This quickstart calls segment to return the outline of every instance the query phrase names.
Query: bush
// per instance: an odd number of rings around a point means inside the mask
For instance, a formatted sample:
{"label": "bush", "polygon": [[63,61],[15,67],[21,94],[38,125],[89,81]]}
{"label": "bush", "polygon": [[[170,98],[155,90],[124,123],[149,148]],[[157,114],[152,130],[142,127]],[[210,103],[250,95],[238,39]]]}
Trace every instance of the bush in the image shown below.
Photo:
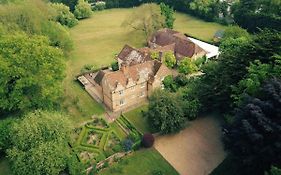
{"label": "bush", "polygon": [[153,146],[155,140],[153,135],[149,133],[147,133],[143,135],[142,142],[141,141],[142,145],[143,146],[146,148],[149,148]]}
{"label": "bush", "polygon": [[168,52],[164,54],[164,62],[167,67],[172,68],[174,67],[176,63],[176,59],[174,53],[170,52]]}
{"label": "bush", "polygon": [[105,9],[106,7],[106,3],[102,1],[98,1],[100,2],[95,2],[97,3],[93,6],[92,10],[96,11],[100,11]]}
{"label": "bush", "polygon": [[125,151],[129,151],[132,150],[133,142],[131,139],[126,139],[122,142],[123,148]]}
{"label": "bush", "polygon": [[133,144],[132,149],[135,151],[139,149],[140,149],[141,145],[141,140],[137,141],[137,142]]}
{"label": "bush", "polygon": [[136,142],[140,140],[140,135],[136,132],[132,132],[132,130],[129,134],[128,138],[132,140],[134,142]]}
{"label": "bush", "polygon": [[83,19],[88,18],[90,17],[92,13],[91,6],[88,2],[86,2],[83,0],[79,0],[77,6],[76,4],[74,14],[77,19]]}
{"label": "bush", "polygon": [[185,74],[190,74],[194,72],[198,71],[198,68],[195,63],[194,64],[190,58],[184,58],[180,63],[178,69],[179,72]]}
{"label": "bush", "polygon": [[75,17],[70,11],[69,7],[61,3],[51,3],[50,5],[56,12],[55,20],[61,24],[64,25],[68,27],[72,27],[78,24],[78,21]]}
{"label": "bush", "polygon": [[87,65],[84,65],[82,69],[79,71],[82,73],[84,73],[97,70],[97,66],[95,65],[89,64],[85,64]]}
{"label": "bush", "polygon": [[169,75],[165,77],[163,81],[164,87],[166,89],[171,92],[176,92],[178,88],[177,85],[174,80],[172,75]]}
{"label": "bush", "polygon": [[112,64],[111,62],[111,67],[113,71],[115,71],[119,70],[119,67],[118,62],[113,62]]}
{"label": "bush", "polygon": [[16,120],[9,118],[8,119],[0,120],[0,152],[5,152],[5,150],[11,147],[10,133],[10,129],[14,121]]}

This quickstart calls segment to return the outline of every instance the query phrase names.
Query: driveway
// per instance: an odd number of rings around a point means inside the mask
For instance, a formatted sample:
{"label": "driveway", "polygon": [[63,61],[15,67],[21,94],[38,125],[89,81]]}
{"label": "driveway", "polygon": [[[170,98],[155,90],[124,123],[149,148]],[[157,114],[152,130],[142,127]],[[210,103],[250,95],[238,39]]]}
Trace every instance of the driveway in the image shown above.
{"label": "driveway", "polygon": [[219,122],[216,118],[212,117],[203,117],[205,118],[200,118],[191,123],[188,127],[179,133],[172,135],[160,136],[156,138],[156,141],[154,146],[167,161],[182,175],[207,175],[222,162],[226,155],[223,149],[223,146],[221,140],[221,128]]}

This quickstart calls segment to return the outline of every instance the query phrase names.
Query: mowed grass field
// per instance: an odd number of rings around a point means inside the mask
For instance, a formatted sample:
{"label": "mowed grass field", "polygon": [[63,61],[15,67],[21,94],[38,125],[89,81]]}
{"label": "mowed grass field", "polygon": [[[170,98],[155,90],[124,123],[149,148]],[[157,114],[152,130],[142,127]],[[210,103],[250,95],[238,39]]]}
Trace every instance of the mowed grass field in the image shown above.
{"label": "mowed grass field", "polygon": [[[109,65],[113,62],[115,57],[121,50],[126,43],[137,48],[145,46],[146,38],[142,32],[133,30],[128,28],[121,27],[122,23],[127,16],[130,15],[134,8],[129,8],[127,9],[113,9],[96,12],[94,12],[91,18],[79,21],[79,24],[70,30],[71,36],[74,42],[74,49],[67,63],[67,70],[66,74],[67,76],[64,82],[64,88],[66,97],[64,105],[67,111],[74,117],[74,121],[80,122],[88,119],[93,115],[101,115],[104,111],[103,107],[92,99],[75,80],[75,76],[79,74],[82,67],[87,64],[91,64],[100,67]],[[206,22],[182,13],[176,13],[175,30],[193,35],[204,40],[211,40],[215,32],[219,29],[225,28],[224,26],[214,23]]]}
{"label": "mowed grass field", "polygon": [[109,167],[109,168],[103,170],[98,174],[101,175],[147,175],[158,174],[159,171],[166,175],[179,175],[177,171],[153,148],[149,149],[145,149],[137,151],[133,154],[124,158],[120,163],[116,163]]}

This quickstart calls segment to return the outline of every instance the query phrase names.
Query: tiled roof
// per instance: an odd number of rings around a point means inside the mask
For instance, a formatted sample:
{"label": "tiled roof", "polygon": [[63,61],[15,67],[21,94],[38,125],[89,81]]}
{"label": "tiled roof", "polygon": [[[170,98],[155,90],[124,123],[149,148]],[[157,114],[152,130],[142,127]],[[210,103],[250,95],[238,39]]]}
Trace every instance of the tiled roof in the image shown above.
{"label": "tiled roof", "polygon": [[137,64],[150,60],[150,57],[148,53],[132,47],[128,45],[125,45],[121,51],[118,55],[117,57],[127,64],[128,65],[133,65]]}
{"label": "tiled roof", "polygon": [[102,80],[105,74],[105,72],[101,70],[101,71],[98,72],[94,79],[94,80],[97,84],[101,85]]}
{"label": "tiled roof", "polygon": [[186,37],[185,35],[176,31],[169,29],[163,29],[158,31],[151,37],[150,42],[155,44],[158,45],[154,48],[153,48],[153,44],[149,46],[151,47],[158,51],[172,51],[176,53],[176,55],[183,57],[191,57],[195,54],[205,51],[197,45]]}
{"label": "tiled roof", "polygon": [[131,80],[135,83],[139,82],[140,80],[144,81],[148,81],[149,77],[152,76],[156,75],[161,66],[166,66],[161,63],[161,62],[154,60],[156,61],[149,61],[131,66],[124,67],[124,69],[122,68],[118,71],[106,73],[104,76],[102,81],[113,91],[114,91],[117,86],[117,84],[121,84],[124,87],[128,86],[127,85],[129,80]]}

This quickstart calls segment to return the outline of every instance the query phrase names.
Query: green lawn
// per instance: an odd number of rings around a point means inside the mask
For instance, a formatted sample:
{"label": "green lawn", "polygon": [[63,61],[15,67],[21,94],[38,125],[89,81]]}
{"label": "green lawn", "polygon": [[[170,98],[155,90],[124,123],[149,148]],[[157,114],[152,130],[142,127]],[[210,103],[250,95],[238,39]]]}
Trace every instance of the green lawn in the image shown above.
{"label": "green lawn", "polygon": [[153,133],[153,129],[150,127],[148,122],[146,118],[144,117],[143,116],[141,112],[142,110],[145,111],[149,108],[147,107],[149,106],[145,105],[130,111],[124,114],[124,115],[130,122],[130,123],[134,125],[136,129],[137,129],[142,133]]}
{"label": "green lawn", "polygon": [[99,175],[151,175],[153,171],[158,171],[160,170],[163,174],[168,175],[178,175],[177,171],[154,149],[144,149],[139,151],[138,151],[131,155],[124,158],[120,163],[116,163],[100,172]]}
{"label": "green lawn", "polygon": [[[67,63],[67,70],[66,74],[67,76],[64,82],[64,89],[66,98],[64,104],[65,107],[73,117],[75,122],[78,122],[88,120],[90,116],[95,114],[98,115],[102,114],[105,110],[97,103],[76,83],[74,81],[75,76],[79,73],[82,67],[87,64],[93,64],[99,67],[109,65],[112,61],[113,63],[116,53],[117,55],[126,43],[135,47],[144,47],[146,39],[144,34],[140,32],[136,32],[131,29],[121,27],[121,24],[126,17],[133,11],[133,7],[127,9],[113,9],[95,12],[90,19],[81,20],[78,25],[70,30],[71,36],[74,41],[74,49]],[[182,13],[176,13],[175,29],[185,33],[188,33],[204,40],[210,40],[215,32],[219,29],[225,28],[219,24],[206,22]]]}
{"label": "green lawn", "polygon": [[174,26],[175,30],[177,30],[181,32],[186,33],[205,41],[212,41],[212,39],[214,35],[217,30],[226,28],[227,27],[220,24],[212,22],[206,22],[199,19],[183,13],[176,13],[175,17],[176,17],[175,23]]}
{"label": "green lawn", "polygon": [[9,166],[8,161],[6,158],[0,158],[0,175],[12,175],[12,173]]}

